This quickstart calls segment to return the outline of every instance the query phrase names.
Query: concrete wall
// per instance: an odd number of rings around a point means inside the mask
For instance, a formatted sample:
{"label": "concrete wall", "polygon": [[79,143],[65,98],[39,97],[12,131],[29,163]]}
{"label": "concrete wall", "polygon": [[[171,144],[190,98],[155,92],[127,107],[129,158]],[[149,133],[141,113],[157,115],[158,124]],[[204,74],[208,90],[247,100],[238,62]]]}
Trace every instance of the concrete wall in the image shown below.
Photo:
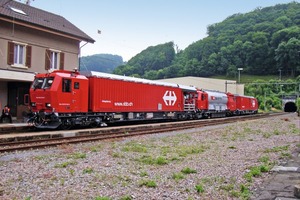
{"label": "concrete wall", "polygon": [[172,83],[185,85],[190,86],[194,86],[200,89],[204,89],[215,90],[223,92],[230,92],[234,94],[237,94],[244,95],[244,85],[242,84],[237,84],[236,81],[230,80],[224,80],[218,79],[206,78],[187,76],[189,77],[181,77],[177,78],[165,79],[157,80],[159,81]]}

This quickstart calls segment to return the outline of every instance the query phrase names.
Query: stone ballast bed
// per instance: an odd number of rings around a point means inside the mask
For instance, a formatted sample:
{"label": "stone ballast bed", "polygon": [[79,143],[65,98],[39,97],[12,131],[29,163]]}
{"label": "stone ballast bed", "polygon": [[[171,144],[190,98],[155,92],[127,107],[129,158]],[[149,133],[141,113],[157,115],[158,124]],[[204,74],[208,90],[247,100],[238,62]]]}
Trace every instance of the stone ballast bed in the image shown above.
{"label": "stone ballast bed", "polygon": [[[265,119],[189,130],[136,137],[128,139],[112,141],[102,141],[82,144],[64,145],[54,148],[0,154],[0,199],[6,200],[17,199],[110,199],[210,199],[247,199],[261,183],[264,177],[268,176],[270,167],[289,159],[291,155],[300,145],[299,118],[294,113]],[[257,168],[261,169],[261,173],[256,174],[252,171]]]}

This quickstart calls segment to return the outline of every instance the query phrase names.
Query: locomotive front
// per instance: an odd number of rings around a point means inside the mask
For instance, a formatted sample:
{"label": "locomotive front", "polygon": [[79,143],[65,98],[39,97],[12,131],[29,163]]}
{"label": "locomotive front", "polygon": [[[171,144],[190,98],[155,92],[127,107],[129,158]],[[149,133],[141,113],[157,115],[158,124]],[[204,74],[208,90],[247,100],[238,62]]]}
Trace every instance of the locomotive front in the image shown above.
{"label": "locomotive front", "polygon": [[87,112],[88,108],[88,81],[86,77],[81,75],[77,72],[65,71],[53,71],[55,72],[44,74],[37,74],[34,80],[30,89],[31,110],[35,114],[29,120],[28,122],[36,127],[41,128],[49,128],[53,129],[57,128],[62,125],[71,125],[70,117],[77,113]]}

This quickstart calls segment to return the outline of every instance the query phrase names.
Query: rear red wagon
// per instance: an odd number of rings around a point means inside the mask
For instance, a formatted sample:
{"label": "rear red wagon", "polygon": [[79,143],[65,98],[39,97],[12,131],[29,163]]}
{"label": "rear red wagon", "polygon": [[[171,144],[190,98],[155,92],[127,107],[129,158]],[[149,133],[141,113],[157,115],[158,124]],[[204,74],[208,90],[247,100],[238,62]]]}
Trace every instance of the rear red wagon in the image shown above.
{"label": "rear red wagon", "polygon": [[235,96],[236,100],[236,107],[238,114],[248,114],[257,113],[258,109],[258,103],[256,98],[249,96],[245,96],[237,95]]}

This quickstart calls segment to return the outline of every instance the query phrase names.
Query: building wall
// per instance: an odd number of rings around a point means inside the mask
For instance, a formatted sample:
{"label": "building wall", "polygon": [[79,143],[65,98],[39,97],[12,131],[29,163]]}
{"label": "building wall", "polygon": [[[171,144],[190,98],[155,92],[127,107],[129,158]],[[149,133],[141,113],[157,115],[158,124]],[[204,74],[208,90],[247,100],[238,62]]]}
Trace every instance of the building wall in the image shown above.
{"label": "building wall", "polygon": [[[0,94],[0,110],[2,110],[3,106],[7,104],[10,106],[13,119],[23,119],[23,113],[27,111],[27,106],[23,103],[24,94],[30,93],[29,92],[30,83],[33,81],[35,73],[43,73],[47,72],[45,67],[46,53],[47,49],[55,50],[64,54],[64,70],[73,70],[74,68],[78,68],[79,62],[78,58],[80,41],[77,39],[71,38],[67,36],[59,35],[10,23],[5,21],[0,21]],[[19,67],[8,64],[8,46],[9,42],[15,42],[25,44],[31,46],[31,67]]]}
{"label": "building wall", "polygon": [[157,80],[159,81],[171,83],[193,86],[197,87],[198,89],[202,89],[215,90],[223,92],[231,92],[229,93],[244,95],[244,85],[242,84],[237,84],[236,81],[230,80],[224,80],[218,79],[206,78],[187,76],[189,77],[181,77],[177,78],[165,79]]}
{"label": "building wall", "polygon": [[[45,67],[45,55],[46,49],[52,49],[63,52],[65,54],[64,63],[64,69],[71,70],[78,66],[79,45],[79,41],[77,40],[40,31],[41,30],[36,30],[17,25],[14,25],[10,23],[1,21],[0,32],[0,69],[7,69],[23,71],[32,72],[42,73],[46,72]],[[14,41],[24,43],[32,46],[31,68],[23,68],[13,67],[7,64],[8,45],[8,41]]]}

